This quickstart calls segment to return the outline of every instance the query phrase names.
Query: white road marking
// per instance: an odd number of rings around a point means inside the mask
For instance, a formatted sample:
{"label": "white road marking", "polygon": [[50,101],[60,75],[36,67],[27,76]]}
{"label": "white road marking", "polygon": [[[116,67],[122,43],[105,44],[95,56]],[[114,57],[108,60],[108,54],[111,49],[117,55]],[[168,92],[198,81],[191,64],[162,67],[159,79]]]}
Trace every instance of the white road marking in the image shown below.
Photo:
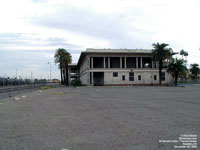
{"label": "white road marking", "polygon": [[20,97],[22,98],[26,98],[26,95],[22,96]]}
{"label": "white road marking", "polygon": [[20,97],[14,97],[13,100],[16,101],[20,99]]}

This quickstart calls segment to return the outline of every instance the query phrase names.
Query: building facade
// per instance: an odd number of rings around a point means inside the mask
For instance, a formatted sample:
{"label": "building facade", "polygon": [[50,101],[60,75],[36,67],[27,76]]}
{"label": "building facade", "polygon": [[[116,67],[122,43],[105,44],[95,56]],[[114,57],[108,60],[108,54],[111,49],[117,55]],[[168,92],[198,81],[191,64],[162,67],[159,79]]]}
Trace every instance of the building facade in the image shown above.
{"label": "building facade", "polygon": [[[73,65],[75,64],[69,66],[69,74],[70,80],[77,79],[81,81],[83,85],[123,85],[158,85],[159,83],[158,65],[152,61],[152,50],[134,49],[133,50],[129,49],[86,49],[86,51],[82,52],[78,61],[77,65]],[[165,85],[169,85],[173,83],[172,77],[166,70],[168,62],[165,62],[164,67],[162,71],[162,83]]]}

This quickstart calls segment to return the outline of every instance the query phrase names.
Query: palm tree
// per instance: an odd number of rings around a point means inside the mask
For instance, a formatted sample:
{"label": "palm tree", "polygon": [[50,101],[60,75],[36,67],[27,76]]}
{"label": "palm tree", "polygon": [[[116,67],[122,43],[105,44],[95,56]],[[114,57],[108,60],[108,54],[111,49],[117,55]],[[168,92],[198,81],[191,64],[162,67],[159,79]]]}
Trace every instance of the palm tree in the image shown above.
{"label": "palm tree", "polygon": [[183,57],[185,53],[186,52],[182,49],[180,52],[180,54],[182,57],[183,60]]}
{"label": "palm tree", "polygon": [[64,70],[65,84],[68,85],[69,84],[68,75],[68,65],[72,63],[72,57],[70,53],[66,51],[65,52],[63,58],[63,62],[65,69]]}
{"label": "palm tree", "polygon": [[185,58],[186,57],[188,56],[188,52],[186,50],[184,53]]}
{"label": "palm tree", "polygon": [[161,75],[163,67],[163,62],[172,58],[172,49],[170,48],[166,48],[170,45],[169,44],[161,43],[162,44],[157,43],[153,43],[152,45],[154,49],[153,48],[152,57],[154,62],[158,62],[159,66],[159,85],[163,84],[162,83],[161,79]]}
{"label": "palm tree", "polygon": [[65,84],[68,85],[68,63],[69,65],[72,61],[72,58],[70,53],[68,52],[63,48],[58,48],[60,49],[57,49],[54,56],[56,65],[58,63],[59,63],[59,67],[61,76],[61,84]]}
{"label": "palm tree", "polygon": [[63,58],[65,51],[66,50],[62,48],[58,48],[60,49],[57,49],[54,56],[55,62],[56,65],[58,62],[60,71],[61,79],[61,84],[64,84],[63,71],[64,66],[63,62]]}
{"label": "palm tree", "polygon": [[175,58],[177,59],[172,59],[172,61],[168,66],[167,72],[171,73],[175,80],[175,86],[177,86],[178,77],[183,76],[181,75],[185,76],[187,72],[187,69],[185,65],[185,60],[181,59],[179,59]]}
{"label": "palm tree", "polygon": [[190,65],[191,66],[190,70],[192,74],[194,77],[194,79],[197,79],[197,75],[200,73],[200,69],[198,64],[195,63]]}
{"label": "palm tree", "polygon": [[180,52],[180,55],[182,56],[182,60],[184,55],[186,60],[187,60],[188,52],[183,50],[183,48]]}
{"label": "palm tree", "polygon": [[185,50],[184,55],[187,63],[187,60],[188,52],[186,51]]}

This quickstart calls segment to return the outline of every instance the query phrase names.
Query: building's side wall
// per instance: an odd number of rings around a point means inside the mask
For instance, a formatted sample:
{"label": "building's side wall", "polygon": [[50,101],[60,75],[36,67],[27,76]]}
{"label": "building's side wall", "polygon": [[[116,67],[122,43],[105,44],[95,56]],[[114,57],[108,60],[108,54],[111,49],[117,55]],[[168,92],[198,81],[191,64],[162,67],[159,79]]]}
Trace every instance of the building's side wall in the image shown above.
{"label": "building's side wall", "polygon": [[83,85],[88,85],[88,71],[86,71],[80,75],[80,80]]}
{"label": "building's side wall", "polygon": [[81,81],[83,85],[88,85],[89,83],[89,75],[88,70],[90,65],[89,61],[89,57],[87,55],[82,62],[80,66],[80,72],[79,76],[80,80]]}

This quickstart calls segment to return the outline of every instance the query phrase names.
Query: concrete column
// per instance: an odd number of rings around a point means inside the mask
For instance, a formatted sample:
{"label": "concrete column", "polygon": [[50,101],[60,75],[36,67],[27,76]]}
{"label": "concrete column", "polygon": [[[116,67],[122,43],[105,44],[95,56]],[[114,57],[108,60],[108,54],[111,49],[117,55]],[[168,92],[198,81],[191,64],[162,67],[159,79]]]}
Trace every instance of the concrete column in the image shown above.
{"label": "concrete column", "polygon": [[91,57],[91,66],[93,70],[93,57]]}
{"label": "concrete column", "polygon": [[142,68],[143,68],[142,63],[142,57],[140,57],[141,67]]}
{"label": "concrete column", "polygon": [[104,69],[105,67],[105,56],[104,58]]}
{"label": "concrete column", "polygon": [[108,57],[108,68],[110,68],[110,57]]}
{"label": "concrete column", "polygon": [[136,68],[138,68],[138,57],[136,57]]}
{"label": "concrete column", "polygon": [[92,77],[91,81],[92,81],[91,85],[93,85],[93,72],[91,73]]}
{"label": "concrete column", "polygon": [[120,57],[120,68],[122,68],[122,57]]}
{"label": "concrete column", "polygon": [[125,63],[125,68],[127,68],[126,65],[126,56],[125,58],[124,61],[125,59],[124,65]]}
{"label": "concrete column", "polygon": [[152,68],[154,68],[154,62],[152,60]]}

